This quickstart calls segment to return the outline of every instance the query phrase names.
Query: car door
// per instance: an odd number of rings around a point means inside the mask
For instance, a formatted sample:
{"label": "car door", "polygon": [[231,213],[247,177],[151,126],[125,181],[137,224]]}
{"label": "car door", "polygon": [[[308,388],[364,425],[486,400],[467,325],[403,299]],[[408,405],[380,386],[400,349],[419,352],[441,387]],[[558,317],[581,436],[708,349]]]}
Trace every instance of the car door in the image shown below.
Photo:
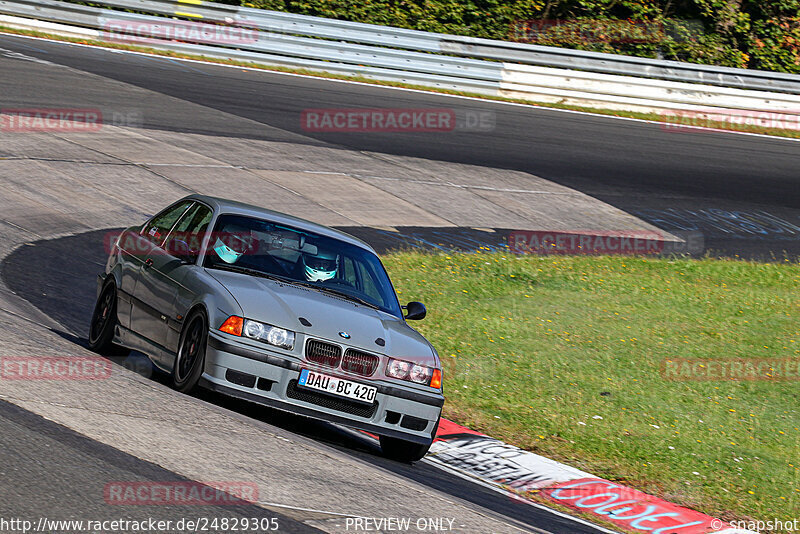
{"label": "car door", "polygon": [[116,260],[119,266],[120,282],[118,293],[118,302],[117,313],[119,324],[126,329],[130,329],[130,322],[133,296],[136,283],[141,273],[144,262],[152,247],[152,243],[141,234],[142,227],[126,229],[120,236],[117,242]]}
{"label": "car door", "polygon": [[168,236],[164,248],[183,259],[183,265],[175,269],[170,273],[163,273],[163,278],[165,282],[169,279],[174,292],[172,299],[164,313],[167,317],[167,327],[164,345],[170,352],[177,352],[178,343],[183,319],[199,290],[193,271],[198,269],[197,264],[202,243],[209,231],[213,213],[210,207],[199,202],[187,212]]}
{"label": "car door", "polygon": [[166,209],[145,224],[141,232],[144,243],[140,245],[138,253],[140,261],[139,270],[132,270],[132,275],[135,279],[131,306],[130,327],[133,332],[161,346],[167,333],[165,319],[161,319],[162,313],[160,309],[165,306],[160,302],[168,297],[159,281],[162,271],[174,268],[181,261],[166,252],[163,247],[168,235],[182,217],[195,203],[191,201],[184,201]]}

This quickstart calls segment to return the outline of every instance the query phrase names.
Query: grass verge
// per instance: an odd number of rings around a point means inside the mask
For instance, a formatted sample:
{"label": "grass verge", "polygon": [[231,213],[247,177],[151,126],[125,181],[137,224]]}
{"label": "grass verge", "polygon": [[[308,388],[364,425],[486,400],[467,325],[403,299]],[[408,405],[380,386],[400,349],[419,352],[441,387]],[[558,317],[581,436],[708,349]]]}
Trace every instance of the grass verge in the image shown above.
{"label": "grass verge", "polygon": [[195,60],[218,64],[239,66],[271,71],[299,74],[330,79],[344,80],[383,86],[396,87],[489,100],[522,104],[537,107],[586,112],[595,114],[662,122],[677,125],[666,130],[678,132],[695,130],[691,127],[699,127],[800,139],[800,130],[764,127],[754,123],[757,117],[750,117],[742,123],[736,124],[726,121],[715,121],[691,118],[686,116],[614,110],[555,103],[532,102],[527,100],[485,95],[397,82],[377,80],[361,76],[348,76],[305,69],[271,65],[265,65],[233,60],[225,60],[196,55],[185,54],[139,46],[69,37],[31,30],[11,28],[0,25],[0,33],[30,36],[107,48],[131,51],[169,57]]}
{"label": "grass verge", "polygon": [[772,518],[793,519],[800,508],[800,392],[797,381],[682,381],[663,378],[662,361],[677,358],[800,360],[800,263],[757,263],[731,260],[618,257],[551,257],[496,254],[429,254],[398,251],[383,258],[402,300],[422,300],[429,306],[429,318],[415,325],[439,349],[445,371],[446,417],[505,441],[724,519]]}

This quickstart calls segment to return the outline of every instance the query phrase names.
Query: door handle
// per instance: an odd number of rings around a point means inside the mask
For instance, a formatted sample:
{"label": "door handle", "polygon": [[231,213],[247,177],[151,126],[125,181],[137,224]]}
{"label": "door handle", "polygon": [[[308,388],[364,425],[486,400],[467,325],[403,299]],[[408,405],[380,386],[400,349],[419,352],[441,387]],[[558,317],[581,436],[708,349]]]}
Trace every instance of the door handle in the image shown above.
{"label": "door handle", "polygon": [[149,258],[147,259],[146,259],[144,263],[144,267],[147,268],[151,267],[153,264],[153,260]]}

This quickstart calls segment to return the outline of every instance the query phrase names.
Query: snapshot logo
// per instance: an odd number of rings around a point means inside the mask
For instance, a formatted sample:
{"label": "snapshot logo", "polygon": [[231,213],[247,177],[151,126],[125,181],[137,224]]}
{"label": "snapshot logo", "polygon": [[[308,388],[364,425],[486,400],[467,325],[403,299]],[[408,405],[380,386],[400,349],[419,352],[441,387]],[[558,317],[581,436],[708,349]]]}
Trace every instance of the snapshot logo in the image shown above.
{"label": "snapshot logo", "polygon": [[99,357],[53,356],[34,357],[30,356],[5,356],[0,358],[0,379],[7,380],[102,380],[110,377],[112,364],[109,360]]}
{"label": "snapshot logo", "polygon": [[723,111],[713,108],[694,110],[667,110],[663,112],[664,121],[661,126],[663,130],[675,133],[693,133],[707,131],[738,129],[740,130],[757,129],[800,130],[800,110],[773,111],[753,110],[731,110]]}
{"label": "snapshot logo", "polygon": [[661,361],[660,371],[663,379],[671,381],[753,381],[757,380],[770,381],[800,381],[800,359],[785,358],[773,359],[744,358],[722,359],[691,359],[669,358]]}
{"label": "snapshot logo", "polygon": [[0,131],[5,132],[95,132],[101,129],[103,124],[102,112],[98,109],[58,108],[1,108],[0,113]]}
{"label": "snapshot logo", "polygon": [[446,108],[332,108],[330,109],[306,109],[301,114],[300,121],[302,130],[313,132],[371,132],[375,133],[388,132],[440,132],[469,131],[486,132],[494,130],[496,121],[496,114],[490,111]]}
{"label": "snapshot logo", "polygon": [[236,25],[213,24],[169,19],[164,18],[156,22],[107,19],[103,21],[101,34],[103,39],[112,42],[142,44],[163,43],[164,40],[168,40],[221,45],[237,45],[250,44],[258,42],[258,30]]}
{"label": "snapshot logo", "polygon": [[739,529],[743,532],[750,532],[754,533],[767,532],[800,532],[800,519],[784,520],[777,518],[766,520],[735,520],[730,522],[730,528]]}
{"label": "snapshot logo", "polygon": [[258,502],[259,493],[257,484],[249,482],[206,482],[184,481],[146,482],[134,482],[118,481],[107,483],[104,487],[104,501],[110,505],[247,505]]}
{"label": "snapshot logo", "polygon": [[663,23],[654,21],[614,20],[592,19],[532,19],[530,20],[518,20],[511,23],[510,30],[510,37],[512,41],[528,43],[557,42],[590,43],[630,43],[634,44],[651,43],[662,43],[669,35]]}

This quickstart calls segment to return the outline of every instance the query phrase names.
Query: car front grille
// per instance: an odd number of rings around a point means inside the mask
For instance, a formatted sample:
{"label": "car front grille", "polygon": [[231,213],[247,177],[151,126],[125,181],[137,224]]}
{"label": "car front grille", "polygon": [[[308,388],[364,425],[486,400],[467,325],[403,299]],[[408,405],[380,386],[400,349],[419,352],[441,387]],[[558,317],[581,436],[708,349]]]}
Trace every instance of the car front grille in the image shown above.
{"label": "car front grille", "polygon": [[307,360],[331,367],[338,367],[341,360],[341,355],[342,349],[337,345],[320,341],[319,340],[309,339],[306,345],[305,353]]}
{"label": "car front grille", "polygon": [[379,363],[379,357],[375,355],[348,348],[344,356],[341,366],[343,370],[364,376],[371,376],[377,368]]}
{"label": "car front grille", "polygon": [[370,418],[374,415],[377,408],[377,403],[373,403],[369,405],[348,400],[336,398],[325,394],[319,393],[298,387],[298,381],[294,379],[289,382],[286,393],[287,397],[326,408],[365,418]]}

